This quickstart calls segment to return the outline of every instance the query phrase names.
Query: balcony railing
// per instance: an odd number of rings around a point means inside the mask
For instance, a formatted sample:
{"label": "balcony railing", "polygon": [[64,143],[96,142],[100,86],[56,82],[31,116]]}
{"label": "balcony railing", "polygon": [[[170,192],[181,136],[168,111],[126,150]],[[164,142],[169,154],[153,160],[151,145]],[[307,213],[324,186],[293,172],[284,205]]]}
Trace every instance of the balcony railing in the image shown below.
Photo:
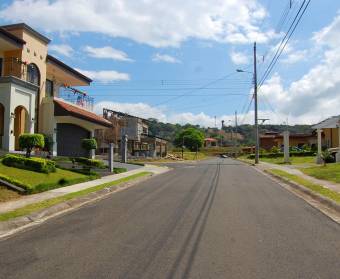
{"label": "balcony railing", "polygon": [[59,98],[61,98],[68,102],[72,103],[85,109],[91,111],[93,111],[94,98],[90,97],[86,93],[71,87],[65,86],[66,87],[61,87],[59,91]]}
{"label": "balcony railing", "polygon": [[27,63],[18,58],[12,57],[8,57],[10,58],[4,58],[3,61],[3,69],[2,76],[13,76],[26,81],[27,79]]}

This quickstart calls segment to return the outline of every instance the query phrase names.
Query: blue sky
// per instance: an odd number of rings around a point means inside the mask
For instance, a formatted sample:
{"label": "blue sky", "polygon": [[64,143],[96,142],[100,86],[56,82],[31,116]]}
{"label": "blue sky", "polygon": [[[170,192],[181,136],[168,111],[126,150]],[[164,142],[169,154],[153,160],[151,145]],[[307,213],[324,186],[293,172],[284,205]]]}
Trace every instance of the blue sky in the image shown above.
{"label": "blue sky", "polygon": [[[189,0],[185,2],[174,0],[157,1],[153,0],[104,0],[99,2],[93,0],[55,1],[40,0],[4,1],[0,5],[0,24],[24,22],[51,38],[50,53],[95,79],[91,87],[84,89],[96,99],[96,112],[100,113],[103,106],[146,117],[155,117],[162,121],[184,123],[189,122],[206,126],[214,126],[214,115],[218,122],[232,120],[235,109],[240,113],[240,123],[250,123],[252,119],[252,107],[248,108],[251,90],[251,74],[235,72],[237,68],[252,70],[252,41],[258,40],[258,55],[259,79],[272,57],[276,47],[288,29],[289,21],[296,13],[303,0],[292,0],[293,7],[288,10],[289,0],[276,1],[272,0]],[[270,118],[270,123],[315,123],[328,116],[339,113],[336,108],[340,103],[340,76],[335,75],[340,65],[337,40],[340,36],[339,1],[329,0],[322,1],[312,0],[302,20],[281,58],[259,93],[260,117]],[[287,21],[279,33],[277,27],[284,11],[288,11]]]}

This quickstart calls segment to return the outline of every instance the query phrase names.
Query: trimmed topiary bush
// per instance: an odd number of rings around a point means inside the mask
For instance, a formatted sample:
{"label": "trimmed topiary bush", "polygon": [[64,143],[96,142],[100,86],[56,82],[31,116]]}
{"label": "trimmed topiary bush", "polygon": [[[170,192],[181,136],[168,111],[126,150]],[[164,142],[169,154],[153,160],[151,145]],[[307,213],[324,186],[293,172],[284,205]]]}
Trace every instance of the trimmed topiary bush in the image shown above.
{"label": "trimmed topiary bush", "polygon": [[7,166],[12,167],[29,170],[32,171],[44,173],[48,173],[55,172],[56,170],[55,162],[48,160],[40,158],[26,158],[18,155],[8,154],[2,159],[2,163]]}
{"label": "trimmed topiary bush", "polygon": [[89,153],[89,157],[90,155],[91,150],[93,150],[97,149],[97,142],[95,138],[91,138],[89,139],[82,139],[82,148],[88,151]]}
{"label": "trimmed topiary bush", "polygon": [[33,148],[44,148],[45,144],[44,135],[40,134],[21,134],[19,138],[19,147],[26,150],[26,157],[29,158],[30,158]]}

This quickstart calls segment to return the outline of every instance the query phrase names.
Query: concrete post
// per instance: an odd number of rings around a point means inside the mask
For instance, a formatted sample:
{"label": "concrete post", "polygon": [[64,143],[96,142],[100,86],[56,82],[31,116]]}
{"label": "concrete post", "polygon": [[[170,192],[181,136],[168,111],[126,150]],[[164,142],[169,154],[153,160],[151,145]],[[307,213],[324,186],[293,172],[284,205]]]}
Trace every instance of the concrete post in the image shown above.
{"label": "concrete post", "polygon": [[128,137],[127,135],[123,135],[122,137],[121,144],[121,161],[122,163],[126,163],[127,161],[127,149]]}
{"label": "concrete post", "polygon": [[114,145],[115,144],[111,143],[109,145],[109,156],[108,160],[109,164],[109,169],[111,173],[113,172],[113,168],[114,156]]}
{"label": "concrete post", "polygon": [[316,163],[318,164],[322,164],[323,163],[322,156],[322,132],[324,132],[320,129],[317,129],[317,147],[318,147]]}
{"label": "concrete post", "polygon": [[284,148],[284,163],[290,163],[289,145],[289,131],[285,131],[283,132]]}
{"label": "concrete post", "polygon": [[[94,149],[93,148],[90,152],[90,155],[91,159],[95,159],[95,154],[96,150]],[[95,132],[94,134],[94,130],[92,130],[91,133],[91,138],[94,138]]]}

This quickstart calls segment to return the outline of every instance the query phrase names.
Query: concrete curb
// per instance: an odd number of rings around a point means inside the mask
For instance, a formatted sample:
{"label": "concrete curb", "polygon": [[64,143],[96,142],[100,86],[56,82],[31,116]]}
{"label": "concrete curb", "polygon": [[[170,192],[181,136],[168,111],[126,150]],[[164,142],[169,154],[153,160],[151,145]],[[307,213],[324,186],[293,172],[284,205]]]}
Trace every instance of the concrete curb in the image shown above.
{"label": "concrete curb", "polygon": [[263,172],[287,184],[297,190],[300,191],[309,196],[318,202],[334,210],[338,213],[340,214],[340,204],[337,203],[330,199],[312,191],[304,186],[297,183],[286,178],[272,173],[267,170],[263,170]]}
{"label": "concrete curb", "polygon": [[36,225],[40,224],[53,217],[64,214],[68,212],[79,208],[87,204],[92,203],[107,197],[112,194],[129,188],[159,174],[150,174],[136,179],[96,191],[83,196],[78,197],[52,206],[30,214],[25,216],[18,217],[7,221],[0,222],[0,240],[8,237],[16,233],[24,230]]}

